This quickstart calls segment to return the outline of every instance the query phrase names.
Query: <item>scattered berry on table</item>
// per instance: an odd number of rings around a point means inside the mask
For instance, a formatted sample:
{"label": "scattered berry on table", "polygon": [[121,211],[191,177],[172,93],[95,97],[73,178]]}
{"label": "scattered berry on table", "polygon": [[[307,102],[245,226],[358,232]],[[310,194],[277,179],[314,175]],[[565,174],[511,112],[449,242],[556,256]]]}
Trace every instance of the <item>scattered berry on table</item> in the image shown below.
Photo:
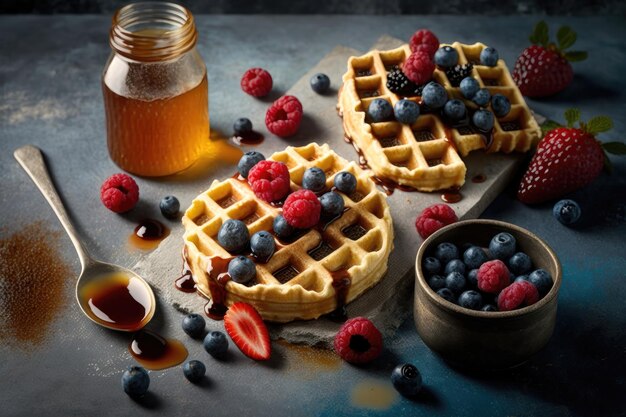
{"label": "scattered berry on table", "polygon": [[264,155],[259,152],[255,151],[248,151],[243,154],[238,163],[238,171],[240,175],[244,178],[248,178],[249,171],[259,162],[265,160]]}
{"label": "scattered berry on table", "polygon": [[320,73],[316,73],[318,74],[313,75],[310,81],[310,85],[313,90],[314,91],[319,94],[325,94],[330,88],[330,78],[326,74]]}
{"label": "scattered berry on table", "polygon": [[256,275],[256,267],[254,262],[248,258],[244,256],[237,256],[230,261],[228,265],[228,273],[233,281],[237,283],[243,284],[247,283],[253,279]]}
{"label": "scattered berry on table", "polygon": [[192,360],[187,362],[183,366],[183,371],[184,375],[189,381],[193,383],[197,383],[201,381],[204,377],[206,372],[206,367],[201,361],[197,360]]}
{"label": "scattered berry on table", "polygon": [[134,208],[139,199],[139,189],[134,179],[128,175],[123,173],[119,173],[111,176],[106,179],[101,186],[100,191],[100,198],[105,207],[114,212],[119,213],[124,213]]}
{"label": "scattered berry on table", "polygon": [[281,239],[286,239],[293,235],[295,230],[287,221],[282,215],[278,215],[273,222],[273,230],[277,236]]}
{"label": "scattered berry on table", "polygon": [[509,113],[511,109],[511,105],[509,99],[505,96],[501,94],[497,93],[491,97],[491,106],[494,113],[496,117],[504,117]]}
{"label": "scattered berry on table", "polygon": [[221,225],[217,235],[218,241],[222,247],[230,252],[235,253],[241,252],[242,250],[246,248],[249,242],[249,232],[246,225],[242,221],[234,219],[228,219]]}
{"label": "scattered berry on table", "polygon": [[463,256],[463,261],[469,269],[476,269],[480,267],[484,262],[488,261],[489,258],[484,249],[478,246],[472,245],[464,251]]}
{"label": "scattered berry on table", "polygon": [[317,167],[312,167],[305,170],[302,179],[302,184],[303,188],[310,190],[314,192],[319,192],[323,191],[326,187],[326,177],[325,172],[321,169]]}
{"label": "scattered berry on table", "polygon": [[334,342],[334,350],[340,357],[348,362],[355,364],[361,364],[370,362],[378,357],[382,351],[383,344],[382,335],[372,322],[368,319],[364,317],[356,317],[346,321],[341,327],[335,337]]}
{"label": "scattered berry on table", "polygon": [[260,315],[252,305],[244,302],[235,302],[229,309],[224,317],[224,326],[227,332],[235,344],[244,354],[252,359],[259,360],[269,360],[271,353],[271,348],[268,330]]}
{"label": "scattered berry on table", "polygon": [[511,284],[502,290],[498,297],[498,311],[508,311],[516,309],[520,307],[532,305],[538,301],[539,297],[538,292],[534,285],[526,281],[519,281]]}
{"label": "scattered berry on table", "polygon": [[378,98],[373,100],[369,104],[367,112],[369,118],[374,122],[382,122],[391,119],[393,112],[393,108],[389,102],[384,99]]}
{"label": "scattered berry on table", "polygon": [[415,123],[420,113],[419,105],[415,102],[407,99],[401,99],[393,106],[395,118],[398,122],[411,125]]}
{"label": "scattered berry on table", "polygon": [[445,70],[446,75],[452,86],[458,87],[463,79],[472,75],[473,65],[468,63],[468,64],[459,65],[449,68]]}
{"label": "scattered berry on table", "polygon": [[469,290],[462,292],[458,299],[458,305],[462,307],[474,310],[478,310],[482,308],[483,302],[481,294],[477,291],[473,290]]}
{"label": "scattered berry on table", "polygon": [[399,66],[395,65],[391,69],[387,74],[387,80],[386,85],[389,90],[400,96],[407,97],[421,96],[423,87],[423,85],[416,84],[412,81],[404,74]]}
{"label": "scattered berry on table", "polygon": [[423,261],[423,268],[427,274],[431,275],[433,274],[437,274],[442,271],[441,270],[441,266],[442,267],[441,263],[438,258],[432,257],[426,257]]}
{"label": "scattered berry on table", "polygon": [[174,219],[178,215],[180,208],[180,202],[175,196],[169,195],[162,198],[159,205],[160,210],[163,216],[169,219]]}
{"label": "scattered berry on table", "polygon": [[248,174],[248,182],[256,196],[263,200],[268,202],[279,201],[286,197],[290,190],[290,177],[288,168],[284,163],[280,162],[266,160],[262,160],[255,164],[250,170]]}
{"label": "scattered berry on table", "polygon": [[137,366],[132,366],[123,373],[121,380],[123,389],[127,395],[134,398],[138,398],[143,396],[148,391],[150,380],[148,373],[143,367]]}
{"label": "scattered berry on table", "polygon": [[406,59],[402,65],[402,71],[414,84],[421,85],[426,83],[432,79],[432,75],[435,69],[435,64],[432,59],[427,53],[417,50],[419,51],[414,52]]}
{"label": "scattered berry on table", "polygon": [[205,319],[199,314],[192,313],[185,316],[182,321],[182,328],[185,333],[191,337],[196,339],[202,337],[205,329],[206,323]]}
{"label": "scattered berry on table", "polygon": [[453,292],[448,288],[442,288],[438,290],[437,289],[436,293],[443,298],[448,301],[452,303],[456,304],[456,298]]}
{"label": "scattered berry on table", "polygon": [[357,183],[356,177],[350,172],[342,171],[335,175],[334,180],[334,185],[338,191],[342,192],[347,195],[349,195],[356,191]]}
{"label": "scattered berry on table", "polygon": [[465,104],[461,100],[455,99],[451,99],[446,102],[443,109],[444,116],[454,122],[460,121],[466,117],[467,112]]}
{"label": "scattered berry on table", "polygon": [[411,364],[403,364],[395,367],[391,375],[391,380],[394,387],[400,394],[406,397],[414,397],[421,390],[423,382],[421,374],[415,366]]}
{"label": "scattered berry on table", "polygon": [[429,287],[435,291],[437,291],[443,288],[445,288],[445,278],[439,275],[433,275],[428,279],[428,283]]}
{"label": "scattered berry on table", "polygon": [[445,204],[436,204],[425,208],[416,219],[415,226],[420,236],[425,239],[435,232],[443,227],[458,221],[458,218],[452,208]]}
{"label": "scattered berry on table", "polygon": [[576,223],[580,219],[581,213],[581,209],[579,205],[576,201],[569,199],[559,200],[554,206],[553,209],[553,214],[556,219],[561,223],[565,225],[570,225]]}
{"label": "scattered berry on table", "polygon": [[434,254],[436,258],[440,260],[442,264],[446,264],[450,261],[454,259],[460,259],[459,255],[459,251],[457,246],[449,242],[443,242],[438,244],[435,250]]}
{"label": "scattered berry on table", "polygon": [[484,107],[488,105],[491,98],[491,95],[489,91],[485,88],[480,88],[474,95],[471,100],[476,104],[482,107]]}
{"label": "scattered berry on table", "polygon": [[435,53],[434,60],[436,65],[443,68],[449,68],[457,65],[459,56],[456,49],[448,45],[440,47]]}
{"label": "scattered berry on table", "polygon": [[445,280],[446,287],[455,293],[459,293],[465,289],[466,283],[466,279],[464,275],[458,272],[452,272],[446,275]]}
{"label": "scattered berry on table", "polygon": [[499,57],[498,51],[492,47],[486,47],[481,51],[480,56],[480,61],[481,65],[490,66],[488,67],[493,67],[497,66],[497,64]]}
{"label": "scattered berry on table", "polygon": [[532,266],[532,262],[529,256],[523,252],[518,252],[509,258],[508,263],[508,267],[511,272],[516,275],[520,275],[525,274],[531,270]]}
{"label": "scattered berry on table", "polygon": [[424,88],[422,92],[422,101],[425,106],[431,109],[439,109],[443,107],[446,103],[448,99],[447,93],[444,87],[439,84],[435,82],[429,82]]}
{"label": "scattered berry on table", "polygon": [[337,193],[333,192],[329,192],[322,195],[319,199],[321,206],[321,211],[322,215],[328,218],[338,216],[343,212],[345,204],[343,198]]}
{"label": "scattered berry on table", "polygon": [[427,29],[420,29],[413,34],[410,39],[409,45],[412,52],[421,51],[426,52],[428,56],[433,57],[438,49],[440,44],[438,38],[434,34],[434,33]]}
{"label": "scattered berry on table", "polygon": [[303,229],[309,228],[315,226],[319,221],[321,213],[321,205],[319,199],[311,190],[301,189],[290,194],[285,201],[283,208],[283,216],[292,227]]}
{"label": "scattered berry on table", "polygon": [[492,304],[486,304],[482,306],[481,311],[489,312],[493,312],[498,311],[496,307]]}
{"label": "scattered berry on table", "polygon": [[233,125],[233,129],[235,134],[239,135],[248,133],[252,131],[253,127],[252,122],[247,118],[243,117],[236,119],[236,120]]}
{"label": "scattered berry on table", "polygon": [[507,260],[511,258],[516,252],[516,239],[509,233],[505,232],[501,232],[494,236],[491,240],[489,244],[489,250],[492,257],[496,259],[503,260]]}
{"label": "scattered berry on table", "polygon": [[466,271],[466,266],[464,262],[459,259],[453,259],[447,263],[444,270],[444,274],[447,275],[452,272],[457,272],[464,275]]}
{"label": "scattered berry on table", "polygon": [[478,109],[472,116],[472,122],[475,127],[483,131],[489,131],[493,128],[494,122],[494,117],[493,113],[487,110],[483,109]]}
{"label": "scattered berry on table", "polygon": [[255,257],[263,262],[267,262],[273,254],[275,250],[275,243],[274,238],[269,232],[265,231],[259,231],[252,235],[250,242],[250,246],[252,253]]}
{"label": "scattered berry on table", "polygon": [[277,136],[285,138],[294,135],[298,130],[301,123],[303,112],[302,104],[296,97],[287,95],[279,98],[269,107],[266,113],[265,124],[269,131]]}
{"label": "scattered berry on table", "polygon": [[477,277],[478,287],[481,291],[492,294],[496,294],[506,287],[510,284],[510,274],[505,264],[501,260],[495,259],[497,260],[488,261],[481,265],[478,271]]}
{"label": "scattered berry on table", "polygon": [[255,97],[262,97],[267,95],[271,91],[273,84],[272,78],[269,72],[261,68],[249,68],[243,75],[240,84],[243,91],[248,94]]}
{"label": "scattered berry on table", "polygon": [[469,285],[470,286],[474,288],[478,288],[478,268],[474,269],[471,269],[467,274],[467,281]]}
{"label": "scattered berry on table", "polygon": [[552,277],[550,273],[544,269],[540,268],[532,272],[528,275],[528,281],[536,287],[540,295],[542,296],[548,293],[553,285],[553,281]]}
{"label": "scattered berry on table", "polygon": [[466,99],[472,99],[479,90],[480,89],[480,85],[476,79],[470,76],[464,78],[460,83],[460,88],[461,92]]}
{"label": "scattered berry on table", "polygon": [[224,358],[228,350],[228,346],[229,344],[225,334],[220,331],[210,331],[205,337],[203,341],[203,346],[207,353],[208,353],[215,358],[220,359]]}

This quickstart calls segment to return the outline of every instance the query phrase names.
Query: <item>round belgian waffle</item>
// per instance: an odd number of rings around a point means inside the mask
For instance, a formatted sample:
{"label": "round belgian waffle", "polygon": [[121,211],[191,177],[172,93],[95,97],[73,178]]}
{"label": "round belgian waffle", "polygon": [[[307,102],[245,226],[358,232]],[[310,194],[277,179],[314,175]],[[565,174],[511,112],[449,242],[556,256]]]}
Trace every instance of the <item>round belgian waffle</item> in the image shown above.
{"label": "round belgian waffle", "polygon": [[320,146],[313,143],[299,148],[289,147],[284,151],[273,154],[269,159],[285,163],[289,167],[292,191],[299,190],[304,170],[316,166],[326,172],[328,189],[332,186],[335,172],[348,171],[354,174],[358,183],[356,191],[349,196],[339,193],[344,200],[346,209],[340,217],[330,222],[321,221],[317,227],[304,231],[291,242],[276,240],[277,250],[267,263],[256,263],[256,279],[245,285],[223,278],[224,266],[233,255],[220,246],[216,239],[221,224],[228,219],[240,219],[247,225],[250,235],[261,230],[272,231],[272,222],[282,209],[257,198],[245,180],[233,177],[222,181],[214,181],[209,189],[196,197],[183,216],[185,258],[200,292],[227,307],[238,300],[253,304],[265,320],[286,322],[297,319],[313,319],[330,312],[353,300],[380,280],[386,271],[388,258],[393,246],[393,227],[389,209],[384,194],[378,191],[370,177],[353,162],[349,163],[329,149],[327,145]]}

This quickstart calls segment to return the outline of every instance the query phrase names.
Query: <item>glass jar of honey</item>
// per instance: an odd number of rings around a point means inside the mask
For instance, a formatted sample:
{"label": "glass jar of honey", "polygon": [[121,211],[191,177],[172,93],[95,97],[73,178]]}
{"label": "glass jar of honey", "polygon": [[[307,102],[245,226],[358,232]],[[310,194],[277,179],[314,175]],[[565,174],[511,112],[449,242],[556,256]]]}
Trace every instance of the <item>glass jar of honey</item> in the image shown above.
{"label": "glass jar of honey", "polygon": [[113,17],[109,38],[112,51],[102,75],[102,85],[106,117],[107,141],[110,158],[123,170],[142,176],[164,176],[184,170],[197,160],[209,138],[208,87],[206,67],[196,48],[197,34],[193,17],[186,8],[172,3],[148,2],[130,4],[118,10]]}

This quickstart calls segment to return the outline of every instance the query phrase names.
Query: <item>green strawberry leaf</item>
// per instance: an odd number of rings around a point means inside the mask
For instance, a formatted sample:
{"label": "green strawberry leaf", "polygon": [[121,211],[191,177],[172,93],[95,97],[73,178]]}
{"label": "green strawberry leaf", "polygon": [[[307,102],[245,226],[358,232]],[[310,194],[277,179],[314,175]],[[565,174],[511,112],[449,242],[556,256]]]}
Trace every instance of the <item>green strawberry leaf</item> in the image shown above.
{"label": "green strawberry leaf", "polygon": [[575,32],[568,26],[564,26],[559,29],[557,33],[557,37],[558,45],[560,50],[564,50],[572,46],[575,42],[577,38],[576,32]]}
{"label": "green strawberry leaf", "polygon": [[611,154],[618,155],[626,155],[626,145],[625,143],[617,142],[607,142],[602,144],[603,149],[607,152]]}
{"label": "green strawberry leaf", "polygon": [[613,127],[613,123],[610,117],[606,116],[596,116],[591,119],[586,125],[586,131],[591,134],[594,135],[598,133],[605,132],[609,130]]}
{"label": "green strawberry leaf", "polygon": [[533,44],[538,44],[544,46],[546,46],[549,40],[548,31],[548,24],[544,21],[539,21],[536,25],[532,34],[529,39]]}
{"label": "green strawberry leaf", "polygon": [[564,114],[567,123],[567,127],[573,127],[576,122],[580,120],[580,110],[576,108],[571,108],[573,109],[567,109]]}
{"label": "green strawberry leaf", "polygon": [[540,127],[544,135],[550,131],[562,126],[561,124],[555,121],[550,119],[545,119],[547,120],[543,122]]}
{"label": "green strawberry leaf", "polygon": [[588,55],[586,51],[568,51],[563,54],[564,58],[567,60],[571,62],[579,62],[584,60],[587,59]]}

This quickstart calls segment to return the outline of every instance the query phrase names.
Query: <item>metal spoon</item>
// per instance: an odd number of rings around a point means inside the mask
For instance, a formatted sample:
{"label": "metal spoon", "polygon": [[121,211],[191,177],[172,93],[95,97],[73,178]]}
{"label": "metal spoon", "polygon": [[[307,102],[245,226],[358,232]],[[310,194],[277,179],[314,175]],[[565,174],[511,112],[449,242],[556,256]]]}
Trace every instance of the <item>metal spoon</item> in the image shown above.
{"label": "metal spoon", "polygon": [[[153,317],[156,304],[153,291],[146,281],[138,275],[130,270],[120,266],[95,260],[90,255],[80,240],[76,230],[72,224],[60,198],[52,182],[40,149],[30,144],[16,149],[13,155],[35,183],[50,205],[68,234],[78,254],[82,268],[76,284],[76,298],[83,313],[97,324],[111,329],[125,331],[136,331],[145,326]],[[131,297],[140,304],[133,307],[143,306],[145,312],[141,320],[127,323],[116,322],[96,307],[86,294],[86,290],[100,284],[107,284],[105,280],[120,276],[129,278],[127,288]]]}

